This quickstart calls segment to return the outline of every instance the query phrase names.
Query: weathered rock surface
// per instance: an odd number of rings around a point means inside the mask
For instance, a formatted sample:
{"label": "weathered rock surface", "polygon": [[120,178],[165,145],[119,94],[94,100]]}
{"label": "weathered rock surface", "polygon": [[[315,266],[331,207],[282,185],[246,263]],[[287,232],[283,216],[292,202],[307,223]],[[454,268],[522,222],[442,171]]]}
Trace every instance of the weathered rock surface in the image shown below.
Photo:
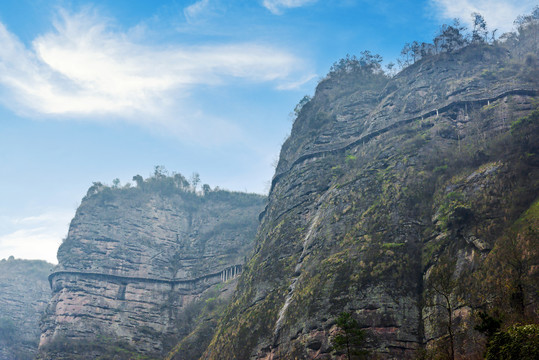
{"label": "weathered rock surface", "polygon": [[40,335],[39,325],[41,317],[51,296],[50,287],[47,278],[54,265],[38,260],[22,260],[10,258],[0,260],[0,360],[16,360],[33,359],[37,353],[37,348]]}
{"label": "weathered rock surface", "polygon": [[[519,132],[511,124],[537,108],[539,80],[537,53],[527,63],[505,46],[470,46],[452,54],[442,54],[421,60],[390,79],[380,74],[364,71],[336,73],[320,83],[312,100],[304,106],[294,124],[290,138],[284,143],[266,209],[258,232],[254,255],[246,265],[239,282],[237,291],[203,359],[328,359],[340,356],[331,347],[331,335],[335,330],[335,318],[342,312],[351,312],[368,334],[367,348],[381,358],[390,359],[416,358],[423,347],[433,348],[440,345],[439,354],[447,350],[448,333],[441,294],[432,291],[438,287],[435,273],[449,273],[447,292],[456,351],[462,356],[479,356],[482,352],[473,346],[473,320],[472,311],[491,308],[493,299],[481,298],[480,288],[489,276],[481,273],[494,247],[503,245],[506,234],[539,196],[538,116],[532,115]],[[528,289],[521,304],[536,318],[537,293]],[[521,242],[529,245],[519,254],[526,257],[537,242],[537,237],[531,235]],[[537,255],[532,255],[525,271],[537,273]],[[456,284],[468,286],[462,295]],[[491,288],[492,297],[504,297]]]}
{"label": "weathered rock surface", "polygon": [[40,347],[41,358],[48,359],[98,358],[107,354],[108,358],[130,358],[136,354],[153,358],[161,357],[193,329],[194,306],[205,293],[219,284],[225,284],[223,292],[231,287],[226,282],[240,275],[245,257],[250,253],[258,222],[258,215],[265,201],[263,196],[219,191],[210,192],[203,196],[189,191],[141,188],[115,189],[94,186],[83,200],[71,224],[67,238],[58,251],[59,264],[49,278],[54,293],[43,320]]}

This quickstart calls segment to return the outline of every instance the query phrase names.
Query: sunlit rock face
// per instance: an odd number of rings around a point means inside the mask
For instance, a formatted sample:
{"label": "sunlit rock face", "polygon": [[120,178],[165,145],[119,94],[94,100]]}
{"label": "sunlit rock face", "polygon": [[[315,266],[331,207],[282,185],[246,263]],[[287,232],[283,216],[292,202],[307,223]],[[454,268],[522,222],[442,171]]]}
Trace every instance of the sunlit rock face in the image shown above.
{"label": "sunlit rock face", "polygon": [[163,184],[151,186],[144,184],[140,188],[118,189],[96,186],[90,189],[71,223],[68,235],[58,252],[59,264],[49,277],[53,295],[47,309],[41,326],[40,357],[44,359],[83,359],[104,356],[126,359],[135,356],[161,357],[193,329],[196,324],[197,301],[206,293],[218,287],[222,293],[231,291],[230,284],[241,272],[245,258],[249,255],[258,223],[258,216],[266,200],[262,196],[211,190],[204,195],[185,190],[165,188]]}
{"label": "sunlit rock face", "polygon": [[[331,347],[331,340],[336,331],[335,320],[341,312],[350,312],[367,334],[363,348],[383,359],[417,358],[423,351],[448,352],[447,307],[451,315],[455,355],[462,358],[483,355],[479,345],[485,338],[474,330],[474,310],[494,307],[494,298],[503,299],[501,287],[482,288],[493,281],[493,271],[485,271],[494,254],[491,250],[504,244],[507,234],[532,207],[539,194],[539,168],[536,120],[522,121],[520,129],[510,125],[537,108],[538,85],[537,54],[530,55],[534,60],[525,65],[523,56],[503,46],[478,45],[424,59],[391,78],[365,69],[338,72],[321,81],[312,100],[303,106],[283,147],[257,237],[253,256],[244,267],[235,296],[203,358],[218,359],[333,359],[343,355]],[[444,290],[451,304],[444,308],[443,295],[435,292],[445,270],[450,280]],[[537,317],[529,304],[536,303],[537,292],[527,289],[522,309]],[[526,257],[535,248],[533,237],[524,237],[523,244],[528,244],[521,254]],[[536,263],[530,262],[526,271],[537,271]]]}
{"label": "sunlit rock face", "polygon": [[0,360],[30,359],[35,357],[40,334],[39,325],[42,314],[51,296],[51,292],[47,279],[53,265],[44,261],[15,259],[11,257],[0,261]]}

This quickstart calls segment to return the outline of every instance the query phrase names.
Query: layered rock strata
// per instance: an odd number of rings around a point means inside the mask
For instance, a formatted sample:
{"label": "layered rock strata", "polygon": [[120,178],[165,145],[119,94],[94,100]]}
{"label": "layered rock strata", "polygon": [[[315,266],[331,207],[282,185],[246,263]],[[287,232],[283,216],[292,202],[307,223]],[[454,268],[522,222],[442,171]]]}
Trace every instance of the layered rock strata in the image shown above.
{"label": "layered rock strata", "polygon": [[[447,351],[450,334],[454,351],[464,356],[480,356],[482,350],[472,348],[473,317],[471,310],[490,307],[493,303],[481,298],[480,284],[489,277],[478,272],[488,259],[492,248],[503,244],[505,235],[539,196],[536,119],[531,114],[537,108],[539,75],[535,53],[527,63],[503,46],[478,45],[424,59],[402,71],[392,79],[366,69],[335,73],[321,81],[312,100],[304,106],[294,124],[290,138],[284,143],[257,238],[254,255],[245,266],[237,291],[204,358],[215,359],[333,359],[343,355],[332,347],[331,340],[336,331],[335,319],[342,312],[350,312],[367,333],[367,342],[362,346],[380,358],[391,359],[417,358],[420,353],[440,345],[439,353]],[[530,288],[525,295],[524,307],[533,312],[536,294]],[[449,303],[444,305],[442,294],[436,292],[445,272],[449,275],[445,290]],[[520,134],[510,125],[519,121],[526,124]],[[458,291],[458,283],[467,285],[467,299]],[[534,272],[533,257],[526,271]],[[528,115],[535,120],[518,120]]]}
{"label": "layered rock strata", "polygon": [[236,277],[241,273],[244,260],[250,251],[258,222],[257,218],[265,200],[263,196],[217,191],[204,195],[182,190],[164,192],[144,188],[114,189],[94,186],[83,200],[71,224],[67,238],[58,251],[59,264],[49,278],[53,296],[43,321],[40,348],[41,357],[45,359],[78,358],[93,358],[107,354],[121,358],[129,358],[133,356],[161,357],[191,330],[193,314],[186,314],[205,292]]}

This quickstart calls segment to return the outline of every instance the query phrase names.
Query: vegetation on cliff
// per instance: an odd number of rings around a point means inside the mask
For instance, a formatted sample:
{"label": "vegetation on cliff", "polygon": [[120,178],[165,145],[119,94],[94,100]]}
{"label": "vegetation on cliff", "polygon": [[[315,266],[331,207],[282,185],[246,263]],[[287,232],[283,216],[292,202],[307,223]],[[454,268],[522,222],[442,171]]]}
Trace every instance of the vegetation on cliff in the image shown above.
{"label": "vegetation on cliff", "polygon": [[207,184],[203,184],[199,190],[198,186],[200,183],[200,176],[197,172],[193,173],[189,179],[180,173],[174,172],[169,175],[168,171],[162,166],[155,166],[153,174],[145,179],[140,175],[133,175],[134,187],[129,181],[122,187],[118,178],[114,179],[111,187],[100,182],[94,182],[87,192],[86,197],[90,197],[99,194],[100,198],[105,201],[113,196],[113,194],[120,194],[123,196],[133,196],[138,193],[155,193],[165,196],[180,195],[184,198],[194,202],[207,200],[228,201],[232,202],[237,205],[249,204],[255,196],[262,200],[265,196],[221,189],[217,186],[213,189]]}

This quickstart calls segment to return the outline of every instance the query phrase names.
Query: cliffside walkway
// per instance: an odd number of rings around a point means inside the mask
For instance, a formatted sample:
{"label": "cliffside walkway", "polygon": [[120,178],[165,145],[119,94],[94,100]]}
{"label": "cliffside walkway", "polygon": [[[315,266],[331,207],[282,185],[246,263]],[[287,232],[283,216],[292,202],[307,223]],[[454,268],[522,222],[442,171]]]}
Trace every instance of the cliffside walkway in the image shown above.
{"label": "cliffside walkway", "polygon": [[89,278],[111,280],[114,282],[123,283],[131,283],[135,282],[168,284],[174,286],[182,284],[191,286],[197,283],[213,279],[219,282],[225,282],[238,276],[242,271],[242,264],[235,264],[220,271],[193,278],[181,279],[171,279],[148,277],[140,277],[124,275],[103,273],[87,271],[63,270],[55,271],[48,276],[49,283],[52,289],[54,278],[61,275],[68,275],[83,276]]}
{"label": "cliffside walkway", "polygon": [[[452,101],[438,108],[433,108],[427,111],[413,117],[395,121],[394,123],[384,128],[377,130],[355,139],[337,148],[314,152],[309,153],[302,155],[292,162],[288,169],[280,173],[276,174],[272,180],[270,193],[280,179],[291,171],[295,166],[304,162],[309,159],[335,153],[344,152],[358,145],[369,141],[377,136],[404,125],[419,120],[442,114],[455,107],[461,107],[470,104],[474,104],[485,105],[505,97],[513,95],[535,96],[539,94],[538,89],[510,89],[502,92],[492,97],[467,100],[458,100]],[[261,212],[260,219],[264,216],[265,212]]]}

